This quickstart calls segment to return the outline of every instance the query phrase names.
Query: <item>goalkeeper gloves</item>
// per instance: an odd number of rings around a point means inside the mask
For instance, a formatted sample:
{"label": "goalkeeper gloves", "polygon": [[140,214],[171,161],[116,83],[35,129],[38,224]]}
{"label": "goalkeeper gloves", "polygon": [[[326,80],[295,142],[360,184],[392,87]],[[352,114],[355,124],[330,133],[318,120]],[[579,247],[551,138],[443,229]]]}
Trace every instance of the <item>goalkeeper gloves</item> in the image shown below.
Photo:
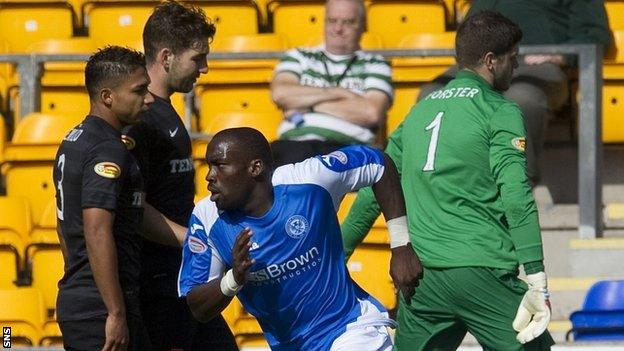
{"label": "goalkeeper gloves", "polygon": [[518,309],[517,314],[513,322],[513,328],[518,332],[517,339],[520,343],[524,344],[534,339],[543,333],[546,329],[550,321],[551,313],[546,275],[544,272],[527,275],[529,289],[525,294]]}

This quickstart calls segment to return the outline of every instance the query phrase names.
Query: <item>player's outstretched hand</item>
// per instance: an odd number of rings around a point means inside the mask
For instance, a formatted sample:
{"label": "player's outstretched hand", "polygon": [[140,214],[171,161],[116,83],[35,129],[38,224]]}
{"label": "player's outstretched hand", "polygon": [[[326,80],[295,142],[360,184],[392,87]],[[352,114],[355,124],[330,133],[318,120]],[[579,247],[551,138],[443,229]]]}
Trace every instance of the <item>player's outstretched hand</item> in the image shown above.
{"label": "player's outstretched hand", "polygon": [[105,338],[106,336],[105,344],[102,351],[124,351],[126,350],[129,338],[129,334],[126,320],[125,316],[118,316],[109,314],[106,320],[105,329]]}
{"label": "player's outstretched hand", "polygon": [[518,332],[517,339],[522,344],[526,343],[534,339],[543,333],[546,329],[550,321],[551,315],[551,311],[547,286],[547,280],[544,272],[527,275],[529,288],[522,300],[518,309],[517,314],[513,322],[513,328]]}
{"label": "player's outstretched hand", "polygon": [[396,289],[402,293],[405,300],[409,301],[415,292],[415,289],[418,285],[423,273],[422,265],[416,253],[410,243],[403,246],[399,246],[392,249],[392,254],[390,264],[390,274],[393,280]]}
{"label": "player's outstretched hand", "polygon": [[251,245],[251,240],[252,232],[250,228],[244,228],[238,235],[233,247],[232,251],[233,265],[232,270],[237,284],[243,286],[247,281],[247,274],[249,269],[255,261],[250,257],[249,252]]}

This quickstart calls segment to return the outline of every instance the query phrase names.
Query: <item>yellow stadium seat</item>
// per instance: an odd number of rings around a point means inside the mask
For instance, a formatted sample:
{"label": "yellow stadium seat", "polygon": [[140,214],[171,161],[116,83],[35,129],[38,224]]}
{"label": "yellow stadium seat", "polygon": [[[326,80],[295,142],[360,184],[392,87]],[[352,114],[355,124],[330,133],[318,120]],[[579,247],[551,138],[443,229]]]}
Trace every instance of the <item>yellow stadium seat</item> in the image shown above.
{"label": "yellow stadium seat", "polygon": [[605,0],[605,6],[608,18],[609,26],[611,30],[615,31],[620,30],[624,30],[624,1],[618,0]]}
{"label": "yellow stadium seat", "polygon": [[258,33],[259,25],[259,21],[261,17],[258,7],[254,1],[248,0],[195,0],[187,2],[203,9],[208,17],[212,20],[215,25],[217,34],[214,39],[233,35],[249,35]]}
{"label": "yellow stadium seat", "polygon": [[57,222],[57,209],[56,198],[51,198],[48,202],[38,222],[34,226],[30,234],[30,243],[35,244],[59,244],[59,238],[56,230]]}
{"label": "yellow stadium seat", "polygon": [[453,17],[455,26],[458,26],[465,18],[472,4],[472,0],[453,0],[454,3],[453,8],[454,15]]}
{"label": "yellow stadium seat", "polygon": [[6,174],[6,183],[7,195],[12,197],[17,196],[21,196],[27,198],[31,209],[31,217],[33,222],[37,223],[40,219],[48,203],[55,196],[55,189],[52,178],[53,165],[50,161],[42,162],[13,162],[8,164]]}
{"label": "yellow stadium seat", "polygon": [[42,337],[40,341],[40,346],[49,347],[62,348],[63,344],[62,335],[58,323],[54,320],[45,322],[43,326]]}
{"label": "yellow stadium seat", "polygon": [[74,14],[71,5],[65,1],[17,2],[6,2],[4,1],[0,3],[0,35],[9,45],[11,52],[21,53],[25,52],[28,46],[32,43],[47,39],[65,39],[70,38],[73,34]]}
{"label": "yellow stadium seat", "polygon": [[28,268],[31,274],[31,283],[33,288],[37,288],[42,294],[44,306],[47,312],[47,318],[51,318],[56,308],[56,301],[58,290],[57,286],[58,282],[62,277],[64,273],[64,263],[62,253],[60,249],[60,245],[47,244],[47,245],[38,244],[30,247],[28,259]]}
{"label": "yellow stadium seat", "polygon": [[21,256],[25,246],[29,241],[28,236],[32,227],[30,208],[27,200],[22,197],[14,197],[2,196],[0,199],[0,266],[2,269],[0,272],[0,289],[15,287],[14,283],[17,279],[18,273],[21,269]]}
{"label": "yellow stadium seat", "polygon": [[603,123],[602,130],[603,136],[602,138],[605,143],[619,143],[624,142],[624,84],[620,81],[613,81],[605,80],[603,86],[602,102],[603,110]]}
{"label": "yellow stadium seat", "polygon": [[281,113],[272,101],[268,84],[212,84],[202,86],[197,89],[197,96],[199,97],[200,117],[199,126],[200,130],[204,130],[210,120],[220,113],[233,111],[250,112],[258,112]]}
{"label": "yellow stadium seat", "polygon": [[[382,213],[376,220],[373,224],[372,228],[364,239],[362,243],[379,244],[389,244],[389,238],[387,232],[386,222]],[[341,202],[337,215],[340,223],[342,223],[346,218],[357,196],[357,192],[353,192],[345,195],[344,199]]]}
{"label": "yellow stadium seat", "polygon": [[386,123],[386,129],[387,135],[390,135],[399,125],[405,118],[415,103],[420,90],[420,86],[422,83],[394,83],[395,92],[395,96],[392,107],[388,112]]}
{"label": "yellow stadium seat", "polygon": [[88,29],[89,37],[95,42],[97,46],[101,46],[114,44],[119,45],[134,45],[138,42],[142,42],[142,33],[144,25],[151,14],[153,9],[157,4],[157,2],[149,1],[89,1],[84,3],[82,9],[82,13],[84,24]]}
{"label": "yellow stadium seat", "polygon": [[5,158],[5,162],[13,163],[23,161],[50,161],[54,160],[58,147],[68,131],[77,125],[82,121],[84,115],[70,115],[64,116],[39,113],[32,113],[21,119],[16,128],[11,143],[6,147]]}
{"label": "yellow stadium seat", "polygon": [[283,117],[278,113],[235,111],[220,113],[207,120],[203,130],[204,133],[209,134],[215,134],[220,131],[228,128],[245,127],[250,127],[258,130],[270,141],[277,140],[277,129]]}
{"label": "yellow stadium seat", "polygon": [[200,198],[196,200],[196,202],[209,194],[209,192],[207,189],[207,183],[205,179],[208,171],[208,167],[205,161],[202,162],[196,165],[195,170],[195,193]]}
{"label": "yellow stadium seat", "polygon": [[[262,59],[260,60],[213,60],[209,61],[209,73],[199,77],[198,84],[224,83],[266,83],[270,82],[272,77],[274,68],[277,63],[277,59]],[[232,53],[266,51],[283,51],[287,49],[287,45],[285,40],[281,35],[275,34],[266,33],[262,34],[240,35],[221,37],[216,37],[214,42],[211,46],[211,52],[228,52]]]}
{"label": "yellow stadium seat", "polygon": [[611,45],[606,53],[603,68],[603,78],[606,80],[620,80],[624,79],[624,29],[619,31],[612,31],[613,38]]}
{"label": "yellow stadium seat", "polygon": [[[65,86],[80,87],[84,86],[84,76],[85,62],[45,62],[41,83],[44,89],[43,94],[45,94],[45,86]],[[48,54],[92,54],[98,49],[97,45],[89,38],[71,38],[69,39],[50,39],[33,43],[25,50],[29,53]],[[85,114],[89,111],[84,111]]]}
{"label": "yellow stadium seat", "polygon": [[324,20],[325,11],[324,6],[324,1],[307,0],[287,0],[285,1],[275,0],[269,2],[267,5],[269,16],[269,20],[273,28],[273,32],[284,36],[292,47],[296,47],[306,45],[310,38],[323,36]]}
{"label": "yellow stadium seat", "polygon": [[2,301],[2,308],[0,308],[0,325],[7,327],[11,327],[11,333],[12,347],[21,346],[37,346],[41,337],[42,333],[41,329],[44,323],[45,318],[42,297],[39,291],[33,288],[20,288],[16,289],[4,289],[0,290],[0,301]]}
{"label": "yellow stadium seat", "polygon": [[354,281],[379,301],[387,308],[392,309],[396,304],[396,300],[393,283],[389,273],[389,266],[391,254],[388,244],[367,244],[365,243],[358,246],[355,250],[347,264],[349,272]]}
{"label": "yellow stadium seat", "polygon": [[[434,79],[456,62],[453,56],[447,57],[420,57],[396,58],[392,60],[393,72],[393,80],[397,82],[428,82]],[[399,44],[399,48],[404,49],[453,49],[455,40],[455,32],[444,32],[442,33],[416,33],[404,37]]]}
{"label": "yellow stadium seat", "polygon": [[379,0],[372,2],[368,8],[367,14],[368,18],[368,30],[381,36],[384,44],[388,48],[397,47],[401,39],[406,35],[413,33],[438,33],[446,31],[446,10],[442,1],[412,1],[408,2],[397,0]]}

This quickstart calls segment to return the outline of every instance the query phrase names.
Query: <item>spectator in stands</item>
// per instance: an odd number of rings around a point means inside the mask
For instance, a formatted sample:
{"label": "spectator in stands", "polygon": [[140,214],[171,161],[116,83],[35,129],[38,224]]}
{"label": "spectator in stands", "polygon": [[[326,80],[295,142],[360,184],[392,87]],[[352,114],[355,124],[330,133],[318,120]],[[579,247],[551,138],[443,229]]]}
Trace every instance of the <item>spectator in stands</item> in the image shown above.
{"label": "spectator in stands", "polygon": [[393,345],[385,327],[393,324],[382,305],[353,282],[346,268],[336,210],[345,193],[364,186],[372,186],[386,218],[395,226],[389,226],[392,251],[390,271],[396,286],[407,296],[413,295],[421,271],[420,262],[409,244],[407,222],[399,177],[394,163],[381,151],[367,146],[349,146],[327,155],[310,158],[300,163],[287,165],[274,169],[269,143],[259,131],[249,128],[234,128],[218,132],[208,145],[206,157],[210,170],[206,178],[211,196],[202,200],[194,209],[183,251],[183,262],[179,277],[179,291],[187,300],[197,318],[211,319],[226,307],[236,294],[246,310],[258,319],[272,350],[330,351],[390,351]]}
{"label": "spectator in stands", "polygon": [[64,138],[57,153],[53,177],[56,190],[58,232],[65,263],[65,273],[59,284],[57,304],[57,317],[66,350],[151,350],[150,342],[141,317],[138,298],[139,290],[140,253],[139,230],[142,216],[144,227],[149,229],[150,240],[176,245],[183,240],[186,228],[169,221],[150,206],[143,203],[143,182],[136,163],[121,141],[121,129],[126,125],[137,123],[137,114],[154,100],[147,90],[149,82],[143,54],[122,47],[108,47],[92,55],[85,68],[85,82],[91,105],[89,115]]}
{"label": "spectator in stands", "polygon": [[[460,70],[455,78],[442,89],[427,96],[411,110],[408,116],[390,137],[386,151],[396,164],[400,174],[407,207],[411,242],[424,266],[423,278],[413,297],[400,295],[397,318],[398,326],[395,341],[397,350],[453,350],[459,347],[468,330],[486,350],[549,350],[554,341],[546,330],[551,317],[537,208],[526,176],[525,145],[525,131],[520,108],[499,94],[510,86],[513,71],[517,66],[518,44],[523,34],[517,25],[497,12],[485,11],[470,17],[458,28],[456,40],[456,54]],[[345,251],[348,255],[364,237],[380,213],[369,187],[360,191],[342,227]],[[527,274],[528,286],[517,277],[520,263]]]}
{"label": "spectator in stands", "polygon": [[[610,33],[603,1],[599,0],[574,1],[568,0],[520,0],[514,1],[474,0],[467,18],[483,10],[498,11],[518,25],[524,33],[521,45],[537,45],[593,43],[602,44],[606,50],[610,42]],[[515,71],[510,88],[504,93],[505,97],[517,103],[522,110],[527,131],[527,171],[531,182],[534,186],[539,182],[540,174],[538,162],[545,128],[555,111],[559,110],[569,102],[569,80],[565,69],[575,67],[575,56],[553,55],[527,55],[519,59],[520,66]],[[457,67],[453,67],[430,84],[423,87],[417,99],[422,99],[432,92],[439,89],[452,79],[457,71]]]}
{"label": "spectator in stands", "polygon": [[[190,137],[180,117],[172,106],[170,98],[174,92],[189,93],[199,75],[207,73],[207,56],[209,52],[209,42],[215,34],[215,27],[200,8],[181,4],[173,0],[158,5],[144,27],[143,36],[148,72],[151,82],[148,89],[154,100],[147,112],[140,115],[141,123],[133,126],[124,136],[129,148],[137,160],[145,183],[146,201],[179,225],[186,226],[194,206],[194,171]],[[176,282],[181,260],[181,248],[162,245],[144,240],[142,255],[141,290],[141,308],[154,351],[168,351],[173,349],[196,350],[217,350],[222,351],[237,350],[236,343],[228,326],[222,317],[218,316],[206,323],[199,323],[194,320],[185,301],[177,296]]]}
{"label": "spectator in stands", "polygon": [[325,44],[314,48],[299,48],[288,51],[277,66],[271,87],[273,100],[283,111],[285,117],[278,131],[281,138],[274,142],[272,147],[276,165],[294,163],[315,155],[328,153],[348,144],[368,144],[374,141],[376,131],[383,125],[386,113],[391,104],[393,97],[390,66],[383,58],[377,55],[367,54],[360,50],[359,42],[366,25],[365,7],[362,0],[328,0],[326,4],[325,23]]}

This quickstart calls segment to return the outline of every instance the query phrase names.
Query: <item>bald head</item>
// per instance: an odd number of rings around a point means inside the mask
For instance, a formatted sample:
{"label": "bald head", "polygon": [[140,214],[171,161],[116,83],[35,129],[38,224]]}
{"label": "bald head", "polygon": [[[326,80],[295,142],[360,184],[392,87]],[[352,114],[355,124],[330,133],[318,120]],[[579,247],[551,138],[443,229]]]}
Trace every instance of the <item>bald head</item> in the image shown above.
{"label": "bald head", "polygon": [[234,152],[246,162],[256,159],[261,159],[267,168],[272,168],[273,162],[270,146],[267,140],[260,132],[255,129],[246,127],[242,127],[240,128],[232,128],[223,130],[214,135],[214,136],[210,143],[215,145],[220,144],[227,144],[227,148],[233,152]]}

